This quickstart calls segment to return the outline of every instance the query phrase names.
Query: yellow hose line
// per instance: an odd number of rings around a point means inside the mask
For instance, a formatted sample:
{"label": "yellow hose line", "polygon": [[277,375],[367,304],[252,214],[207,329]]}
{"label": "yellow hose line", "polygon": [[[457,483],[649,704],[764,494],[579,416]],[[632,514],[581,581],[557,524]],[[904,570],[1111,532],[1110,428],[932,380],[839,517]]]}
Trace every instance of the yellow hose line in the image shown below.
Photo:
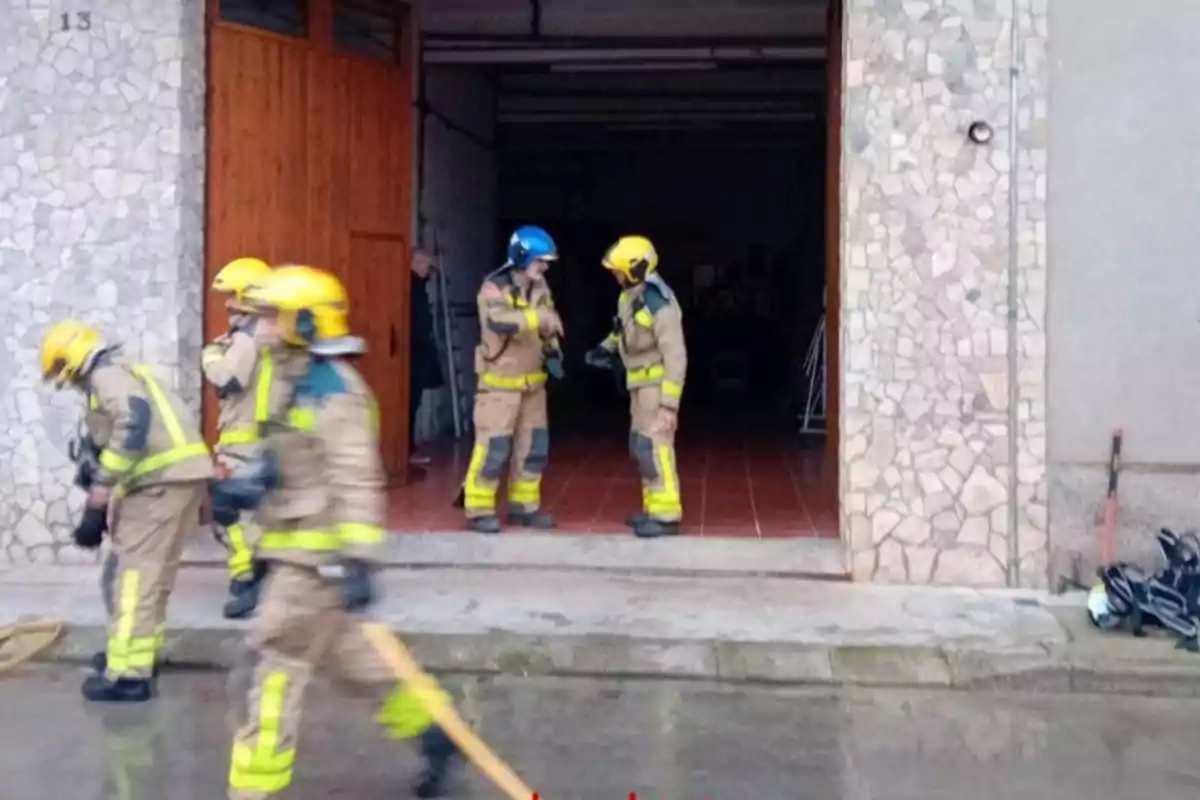
{"label": "yellow hose line", "polygon": [[[59,642],[65,633],[65,626],[62,622],[54,620],[30,620],[0,628],[0,677],[10,674],[20,667],[41,655]],[[21,642],[22,647],[6,648],[16,651],[12,654],[5,654],[6,645]]]}

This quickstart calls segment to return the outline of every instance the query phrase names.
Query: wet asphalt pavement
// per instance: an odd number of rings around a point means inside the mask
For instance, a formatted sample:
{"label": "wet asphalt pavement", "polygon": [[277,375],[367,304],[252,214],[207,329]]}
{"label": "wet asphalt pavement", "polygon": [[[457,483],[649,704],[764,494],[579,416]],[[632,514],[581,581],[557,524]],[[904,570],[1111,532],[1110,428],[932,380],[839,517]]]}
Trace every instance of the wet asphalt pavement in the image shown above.
{"label": "wet asphalt pavement", "polygon": [[[1010,797],[1025,800],[1193,800],[1200,795],[1200,701],[1107,696],[864,690],[788,690],[585,679],[448,679],[463,712],[481,734],[545,800],[674,800],[991,800]],[[9,800],[214,800],[224,798],[230,733],[225,674],[168,672],[160,681],[160,698],[148,705],[128,707],[86,707],[77,694],[82,670],[43,666],[0,680],[0,799]],[[377,736],[368,707],[318,683],[307,700],[295,784],[281,796],[290,800],[404,798],[419,764],[412,747]],[[452,795],[461,799],[502,797],[471,770]]]}

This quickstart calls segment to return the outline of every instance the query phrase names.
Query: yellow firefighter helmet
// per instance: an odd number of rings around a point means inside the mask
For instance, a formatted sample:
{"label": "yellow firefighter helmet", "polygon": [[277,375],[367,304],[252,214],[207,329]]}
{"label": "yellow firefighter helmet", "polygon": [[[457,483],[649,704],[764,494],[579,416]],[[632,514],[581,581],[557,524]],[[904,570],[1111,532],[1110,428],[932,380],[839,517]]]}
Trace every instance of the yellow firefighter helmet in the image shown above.
{"label": "yellow firefighter helmet", "polygon": [[602,261],[604,267],[623,276],[632,283],[640,283],[656,270],[658,263],[658,256],[654,247],[650,240],[642,236],[626,236],[619,239],[607,252]]}
{"label": "yellow firefighter helmet", "polygon": [[247,290],[245,300],[259,309],[276,312],[281,339],[290,344],[300,346],[310,346],[319,342],[348,337],[350,332],[348,322],[349,305],[347,292],[339,279],[327,271],[307,266],[285,266],[272,270],[265,280]]}
{"label": "yellow firefighter helmet", "polygon": [[80,320],[68,318],[53,325],[43,338],[40,355],[42,377],[45,382],[54,382],[59,389],[87,373],[95,359],[106,347],[98,331]]}
{"label": "yellow firefighter helmet", "polygon": [[216,292],[230,295],[229,306],[241,311],[250,312],[254,310],[245,302],[245,294],[247,289],[261,282],[271,271],[271,267],[263,260],[251,257],[242,257],[227,263],[214,277],[211,287]]}

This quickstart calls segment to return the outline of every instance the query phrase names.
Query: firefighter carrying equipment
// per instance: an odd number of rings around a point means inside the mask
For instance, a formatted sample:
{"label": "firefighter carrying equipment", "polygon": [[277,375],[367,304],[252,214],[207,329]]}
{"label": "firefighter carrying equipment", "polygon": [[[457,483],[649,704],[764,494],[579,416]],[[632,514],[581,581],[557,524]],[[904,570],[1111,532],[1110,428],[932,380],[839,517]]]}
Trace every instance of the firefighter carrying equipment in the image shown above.
{"label": "firefighter carrying equipment", "polygon": [[[256,456],[260,439],[259,430],[269,417],[274,382],[274,366],[268,349],[257,345],[254,338],[256,308],[245,298],[248,290],[265,282],[272,269],[260,259],[242,258],[229,263],[214,278],[212,290],[230,295],[228,306],[238,314],[230,314],[231,329],[206,346],[202,353],[202,369],[206,380],[214,386],[219,400],[218,442],[215,449],[217,461],[223,473],[237,472]],[[225,535],[218,537],[228,553],[229,592],[232,596],[223,609],[225,618],[240,619],[251,613],[256,606],[260,582],[265,572],[262,564],[254,558],[260,531],[250,514],[234,515],[223,514],[214,528],[223,528]]]}
{"label": "firefighter carrying equipment", "polygon": [[193,532],[213,465],[196,420],[182,400],[165,390],[147,367],[116,363],[94,329],[69,319],[52,327],[42,343],[42,377],[62,387],[70,381],[89,398],[85,422],[87,434],[100,450],[94,485],[114,490],[109,505],[109,537],[117,565],[110,575],[120,601],[110,613],[105,674],[89,676],[82,689],[86,699],[100,701],[132,701],[150,699],[149,681],[163,634],[167,602],[172,591],[185,540]]}
{"label": "firefighter carrying equipment", "polygon": [[[297,366],[288,403],[274,412],[265,429],[264,449],[277,455],[280,478],[259,504],[256,517],[264,527],[259,553],[271,566],[248,638],[250,659],[239,666],[239,673],[253,672],[253,685],[232,749],[229,782],[230,800],[257,800],[284,791],[292,781],[304,693],[316,668],[375,697],[383,726],[397,736],[430,738],[431,719],[397,726],[390,713],[404,692],[347,610],[371,601],[370,570],[383,559],[386,482],[380,452],[378,413],[373,395],[362,376],[343,360],[317,354],[321,344],[348,339],[345,293],[337,279],[309,268],[287,275],[277,269],[250,301],[277,313],[288,349],[274,353],[288,374]],[[429,785],[440,793],[450,761],[426,764],[433,780]]]}
{"label": "firefighter carrying equipment", "polygon": [[550,288],[543,277],[520,272],[515,266],[505,266],[485,277],[477,297],[482,339],[476,349],[475,367],[478,378],[474,412],[475,444],[463,487],[463,506],[472,527],[483,533],[497,533],[501,527],[496,516],[496,495],[506,464],[509,468],[510,521],[514,524],[545,529],[555,527],[553,518],[541,510],[541,483],[548,461],[550,439],[546,403],[547,371],[562,372],[558,339],[563,327],[554,305]]}
{"label": "firefighter carrying equipment", "polygon": [[687,370],[687,355],[680,304],[671,289],[657,272],[658,258],[652,244],[642,236],[623,237],[606,253],[603,266],[622,275],[623,286],[612,333],[589,355],[588,363],[597,366],[619,355],[625,369],[626,385],[630,393],[631,423],[629,451],[639,470],[643,488],[643,512],[630,518],[637,535],[647,537],[677,533],[682,509],[675,449],[675,432],[661,430],[657,424],[661,409],[678,414]]}

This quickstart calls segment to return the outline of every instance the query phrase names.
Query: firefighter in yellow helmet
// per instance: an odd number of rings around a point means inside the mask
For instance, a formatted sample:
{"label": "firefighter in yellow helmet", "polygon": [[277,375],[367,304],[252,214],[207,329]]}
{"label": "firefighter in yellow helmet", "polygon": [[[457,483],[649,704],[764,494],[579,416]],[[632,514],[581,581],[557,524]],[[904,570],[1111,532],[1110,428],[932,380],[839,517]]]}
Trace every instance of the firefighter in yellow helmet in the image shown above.
{"label": "firefighter in yellow helmet", "polygon": [[[211,288],[227,297],[230,329],[203,348],[202,370],[206,380],[215,387],[220,409],[218,441],[216,448],[218,471],[224,474],[235,472],[253,459],[259,448],[259,425],[266,421],[271,403],[273,366],[269,351],[256,345],[253,334],[257,318],[244,296],[249,288],[262,282],[272,269],[258,258],[239,258],[225,265],[215,276]],[[224,617],[233,619],[244,618],[255,610],[266,564],[253,556],[259,530],[249,514],[243,514],[224,527],[231,598],[224,607]]]}
{"label": "firefighter in yellow helmet", "polygon": [[83,695],[91,701],[145,701],[152,696],[157,653],[161,646],[168,602],[175,581],[185,540],[199,525],[199,510],[214,470],[195,415],[168,386],[158,380],[147,367],[124,363],[115,357],[118,347],[106,344],[94,328],[77,320],[65,320],[54,325],[45,335],[41,350],[41,376],[58,388],[75,387],[88,399],[83,434],[71,449],[79,468],[75,483],[88,492],[83,518],[73,537],[79,547],[90,550],[98,548],[106,531],[111,542],[102,585],[109,614],[107,650],[92,657],[93,674],[83,683]]}
{"label": "firefighter in yellow helmet", "polygon": [[[457,752],[448,736],[425,714],[413,719],[411,696],[401,688],[352,615],[374,602],[373,574],[384,553],[385,477],[381,457],[376,401],[364,379],[345,358],[365,352],[364,342],[348,330],[348,296],[336,276],[307,266],[283,266],[246,294],[262,315],[255,334],[260,344],[270,347],[279,378],[288,385],[287,400],[272,409],[263,440],[262,465],[222,483],[214,493],[214,514],[223,513],[227,501],[239,511],[256,504],[256,519],[263,527],[257,554],[271,564],[248,638],[249,659],[235,672],[235,681],[252,671],[252,684],[232,749],[228,795],[231,800],[261,800],[284,790],[291,783],[304,693],[316,668],[328,669],[332,677],[375,697],[380,704],[379,719],[389,734],[404,738],[419,737],[428,765],[416,788],[421,797],[439,797]],[[261,477],[257,498],[248,486],[251,474]]]}
{"label": "firefighter in yellow helmet", "polygon": [[682,511],[674,444],[680,404],[687,368],[687,357],[680,305],[671,289],[657,272],[658,257],[654,247],[646,237],[629,235],[618,240],[606,253],[602,262],[622,286],[613,331],[601,344],[586,355],[588,365],[609,368],[618,354],[626,372],[626,384],[631,394],[631,429],[629,447],[641,476],[643,488],[643,510],[631,516],[629,522],[637,536],[647,538],[677,534]]}

